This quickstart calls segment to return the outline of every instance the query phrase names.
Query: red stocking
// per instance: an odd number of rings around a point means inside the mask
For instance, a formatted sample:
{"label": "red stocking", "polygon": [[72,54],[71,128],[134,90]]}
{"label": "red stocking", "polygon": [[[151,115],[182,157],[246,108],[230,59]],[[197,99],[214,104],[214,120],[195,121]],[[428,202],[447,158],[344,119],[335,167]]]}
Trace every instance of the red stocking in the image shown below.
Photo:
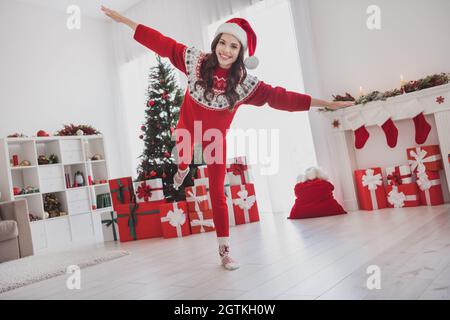
{"label": "red stocking", "polygon": [[362,149],[366,143],[370,135],[364,125],[354,131],[355,137],[355,148],[358,149]]}
{"label": "red stocking", "polygon": [[423,113],[423,112],[413,118],[414,123],[415,127],[415,140],[417,144],[423,144],[426,140],[431,130],[431,125],[427,122]]}

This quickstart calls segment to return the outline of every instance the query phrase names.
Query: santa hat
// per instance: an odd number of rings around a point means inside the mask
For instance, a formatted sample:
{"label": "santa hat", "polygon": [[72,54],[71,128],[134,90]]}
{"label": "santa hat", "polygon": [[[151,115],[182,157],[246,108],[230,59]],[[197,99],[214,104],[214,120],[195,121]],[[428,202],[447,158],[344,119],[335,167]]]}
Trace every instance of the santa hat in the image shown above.
{"label": "santa hat", "polygon": [[222,33],[227,33],[232,35],[236,37],[241,43],[245,51],[248,47],[248,52],[249,56],[244,61],[245,66],[249,69],[254,69],[258,66],[259,62],[258,58],[254,54],[256,49],[257,39],[256,35],[249,23],[249,22],[244,19],[240,18],[233,18],[224,23],[225,24],[220,25],[216,32],[215,36]]}

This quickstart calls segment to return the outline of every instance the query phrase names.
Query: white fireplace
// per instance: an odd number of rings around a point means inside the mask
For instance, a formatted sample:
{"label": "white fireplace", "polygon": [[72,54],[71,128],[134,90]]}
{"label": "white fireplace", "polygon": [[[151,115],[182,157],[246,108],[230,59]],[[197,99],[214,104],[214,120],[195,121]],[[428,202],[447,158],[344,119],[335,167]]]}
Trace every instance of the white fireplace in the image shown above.
{"label": "white fireplace", "polygon": [[[415,132],[412,118],[414,110],[422,109],[432,129],[424,145],[440,145],[444,168],[441,172],[441,180],[445,203],[450,201],[449,189],[450,177],[450,166],[448,158],[450,151],[450,84],[439,86],[390,98],[385,101],[379,101],[371,102],[365,105],[358,105],[333,112],[323,112],[324,118],[332,128],[329,132],[327,142],[333,158],[332,163],[331,174],[335,179],[334,183],[336,188],[337,198],[341,200],[343,205],[348,212],[358,210],[358,202],[354,179],[354,170],[372,167],[381,167],[385,178],[385,168],[397,165],[408,164],[406,150],[409,147],[417,146],[414,137]],[[391,148],[387,145],[383,129],[375,124],[374,114],[381,108],[388,112],[398,129],[398,142],[396,148]],[[359,150],[354,147],[354,134],[348,120],[349,116],[355,113],[361,115],[366,122],[366,127],[369,132],[370,136],[365,146]],[[334,129],[333,124],[337,120],[340,126]]]}

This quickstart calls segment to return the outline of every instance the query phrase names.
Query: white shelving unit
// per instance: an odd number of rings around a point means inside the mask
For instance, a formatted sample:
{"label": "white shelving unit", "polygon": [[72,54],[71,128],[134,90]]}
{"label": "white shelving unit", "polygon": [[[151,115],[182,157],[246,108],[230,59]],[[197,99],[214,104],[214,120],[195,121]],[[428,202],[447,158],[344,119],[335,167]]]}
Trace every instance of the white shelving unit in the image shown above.
{"label": "white shelving unit", "polygon": [[[103,180],[107,181],[109,176],[103,135],[98,135],[92,136],[44,137],[18,138],[4,138],[0,140],[0,183],[1,201],[5,201],[23,198],[27,200],[30,213],[41,219],[31,222],[32,235],[34,248],[37,253],[52,249],[88,243],[103,242],[103,236],[101,218],[102,213],[113,211],[113,207],[101,208],[97,209],[96,195],[110,193],[108,182],[89,185],[89,175],[94,183]],[[66,215],[46,219],[43,196],[51,192],[56,195]],[[38,165],[38,158],[41,154],[48,157],[52,154],[56,155],[59,160],[57,164]],[[29,186],[38,188],[39,192],[21,195],[14,195],[13,187],[23,188]],[[80,186],[74,186],[74,174],[81,171],[85,179],[85,183]],[[12,159],[15,154],[18,158],[19,165],[23,160],[28,160],[31,166],[12,166]],[[91,157],[97,154],[102,155],[102,160],[91,161]],[[70,186],[66,180],[66,173],[70,178]]]}

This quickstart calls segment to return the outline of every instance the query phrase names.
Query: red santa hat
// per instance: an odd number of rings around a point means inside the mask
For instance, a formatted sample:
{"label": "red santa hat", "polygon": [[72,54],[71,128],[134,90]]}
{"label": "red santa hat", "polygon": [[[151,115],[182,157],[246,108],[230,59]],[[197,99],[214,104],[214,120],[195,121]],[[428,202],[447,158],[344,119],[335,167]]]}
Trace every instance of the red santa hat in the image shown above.
{"label": "red santa hat", "polygon": [[245,66],[249,69],[254,69],[258,66],[259,62],[258,58],[254,54],[256,49],[257,39],[256,35],[249,23],[249,22],[242,18],[233,18],[223,23],[225,24],[220,25],[216,32],[215,36],[222,33],[227,33],[232,35],[236,37],[241,43],[245,51],[247,48],[249,55],[244,61]]}

